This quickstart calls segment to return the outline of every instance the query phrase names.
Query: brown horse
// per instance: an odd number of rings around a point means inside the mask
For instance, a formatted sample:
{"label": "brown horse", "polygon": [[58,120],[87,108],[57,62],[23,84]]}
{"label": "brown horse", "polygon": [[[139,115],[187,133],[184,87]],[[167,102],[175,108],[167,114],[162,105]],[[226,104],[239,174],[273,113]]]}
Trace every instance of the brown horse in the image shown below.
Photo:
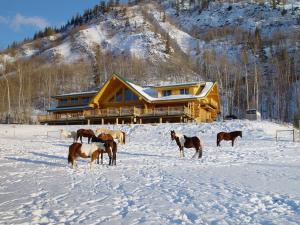
{"label": "brown horse", "polygon": [[[116,161],[117,145],[115,141],[113,139],[111,135],[107,134],[100,134],[98,137],[94,136],[92,137],[91,141],[93,142],[97,142],[104,143],[110,144],[108,145],[112,147],[112,156],[109,155],[109,165],[114,164],[112,165],[116,165]],[[101,164],[103,164],[103,152],[101,152]],[[99,163],[99,156],[98,154],[97,163],[98,165]]]}
{"label": "brown horse", "polygon": [[227,140],[225,141],[231,140],[232,142],[232,146],[234,146],[234,142],[237,137],[240,136],[242,139],[242,131],[235,131],[227,133],[225,132],[221,132],[217,134],[217,146],[220,146],[220,142],[223,140]]}
{"label": "brown horse", "polygon": [[88,143],[90,143],[90,139],[94,136],[95,136],[94,131],[90,129],[81,129],[77,130],[77,132],[76,142],[77,142],[79,137],[82,144],[82,137],[87,137],[88,139]]}
{"label": "brown horse", "polygon": [[[97,136],[99,137],[94,136],[96,135],[92,136],[91,141],[92,142],[96,142],[105,143],[107,141],[112,141],[114,140],[112,136],[110,134],[106,134],[102,133]],[[103,154],[101,154],[101,164],[103,164]],[[97,164],[99,164],[99,155],[97,159]]]}
{"label": "brown horse", "polygon": [[188,137],[184,135],[178,134],[177,135],[173,129],[171,132],[171,140],[175,140],[179,148],[180,152],[180,156],[184,157],[184,147],[187,148],[195,148],[196,151],[193,157],[194,158],[198,153],[198,158],[201,158],[202,156],[202,147],[201,142],[199,138],[195,136],[193,137]]}
{"label": "brown horse", "polygon": [[106,153],[111,157],[113,153],[112,151],[114,147],[112,143],[96,143],[88,144],[74,143],[69,146],[68,163],[71,163],[73,168],[77,165],[75,160],[79,157],[86,158],[91,158],[90,167],[91,168],[94,161],[98,158],[100,154]]}

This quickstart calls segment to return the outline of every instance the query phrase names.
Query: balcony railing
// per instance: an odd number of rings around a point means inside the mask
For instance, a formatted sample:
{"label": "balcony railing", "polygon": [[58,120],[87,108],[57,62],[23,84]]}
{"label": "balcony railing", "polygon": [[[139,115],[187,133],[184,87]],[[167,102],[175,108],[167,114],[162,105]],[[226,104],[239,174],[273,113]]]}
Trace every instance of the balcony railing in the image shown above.
{"label": "balcony railing", "polygon": [[52,114],[46,115],[42,115],[38,116],[38,120],[41,122],[53,121],[76,120],[95,118],[104,118],[124,116],[143,116],[141,117],[150,116],[167,116],[186,115],[190,117],[191,113],[189,108],[182,106],[177,107],[169,107],[149,108],[145,109],[136,107],[128,107],[112,108],[100,109],[86,110],[82,113],[83,112],[74,113]]}

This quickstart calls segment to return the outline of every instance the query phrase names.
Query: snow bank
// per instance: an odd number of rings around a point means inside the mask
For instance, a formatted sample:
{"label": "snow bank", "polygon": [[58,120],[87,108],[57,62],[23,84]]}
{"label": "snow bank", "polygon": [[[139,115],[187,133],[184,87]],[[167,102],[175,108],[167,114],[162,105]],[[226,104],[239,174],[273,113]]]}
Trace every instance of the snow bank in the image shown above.
{"label": "snow bank", "polygon": [[[44,223],[61,224],[263,224],[297,224],[300,220],[300,188],[299,175],[300,169],[299,144],[288,141],[275,142],[275,130],[290,128],[269,122],[238,121],[217,122],[208,124],[162,124],[105,126],[114,129],[122,129],[127,133],[126,145],[118,145],[117,166],[109,168],[107,156],[105,156],[105,165],[96,165],[90,170],[85,159],[78,159],[78,169],[74,171],[67,165],[67,153],[71,140],[60,139],[58,131],[62,127],[70,131],[83,127],[95,129],[100,125],[84,126],[24,126],[0,125],[0,224],[19,224],[23,223],[38,224]],[[204,146],[203,159],[190,159],[195,150],[185,150],[186,158],[179,158],[178,146],[169,139],[171,129],[190,136],[196,135],[201,138]],[[221,147],[216,147],[216,134],[220,131],[231,131],[233,130],[243,130],[243,138],[238,138],[233,148],[229,142],[221,142]]]}

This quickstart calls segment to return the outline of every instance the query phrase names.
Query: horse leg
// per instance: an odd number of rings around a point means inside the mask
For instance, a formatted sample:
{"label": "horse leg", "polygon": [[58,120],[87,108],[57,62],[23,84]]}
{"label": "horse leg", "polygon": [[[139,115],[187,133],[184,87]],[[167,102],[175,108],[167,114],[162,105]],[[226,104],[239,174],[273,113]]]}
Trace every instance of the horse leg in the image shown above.
{"label": "horse leg", "polygon": [[185,157],[184,152],[184,148],[182,146],[182,156]]}
{"label": "horse leg", "polygon": [[202,158],[202,147],[201,145],[198,151],[198,158]]}
{"label": "horse leg", "polygon": [[232,142],[232,148],[234,145],[234,141],[235,139],[233,137]]}
{"label": "horse leg", "polygon": [[217,146],[220,146],[220,139],[217,139]]}
{"label": "horse leg", "polygon": [[197,151],[199,150],[195,149],[196,150],[194,156],[193,154],[192,158],[195,158],[196,155],[200,153]]}

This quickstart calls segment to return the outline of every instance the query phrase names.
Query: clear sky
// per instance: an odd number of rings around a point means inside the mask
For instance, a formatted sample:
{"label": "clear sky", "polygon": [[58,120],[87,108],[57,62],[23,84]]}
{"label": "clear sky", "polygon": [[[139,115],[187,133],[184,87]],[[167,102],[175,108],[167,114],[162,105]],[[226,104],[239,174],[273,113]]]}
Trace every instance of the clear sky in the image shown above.
{"label": "clear sky", "polygon": [[100,2],[100,0],[0,0],[0,49],[5,48],[14,41],[20,41],[27,37],[33,37],[34,33],[42,29],[46,26],[60,26],[77,13],[82,13],[84,10],[92,7]]}

